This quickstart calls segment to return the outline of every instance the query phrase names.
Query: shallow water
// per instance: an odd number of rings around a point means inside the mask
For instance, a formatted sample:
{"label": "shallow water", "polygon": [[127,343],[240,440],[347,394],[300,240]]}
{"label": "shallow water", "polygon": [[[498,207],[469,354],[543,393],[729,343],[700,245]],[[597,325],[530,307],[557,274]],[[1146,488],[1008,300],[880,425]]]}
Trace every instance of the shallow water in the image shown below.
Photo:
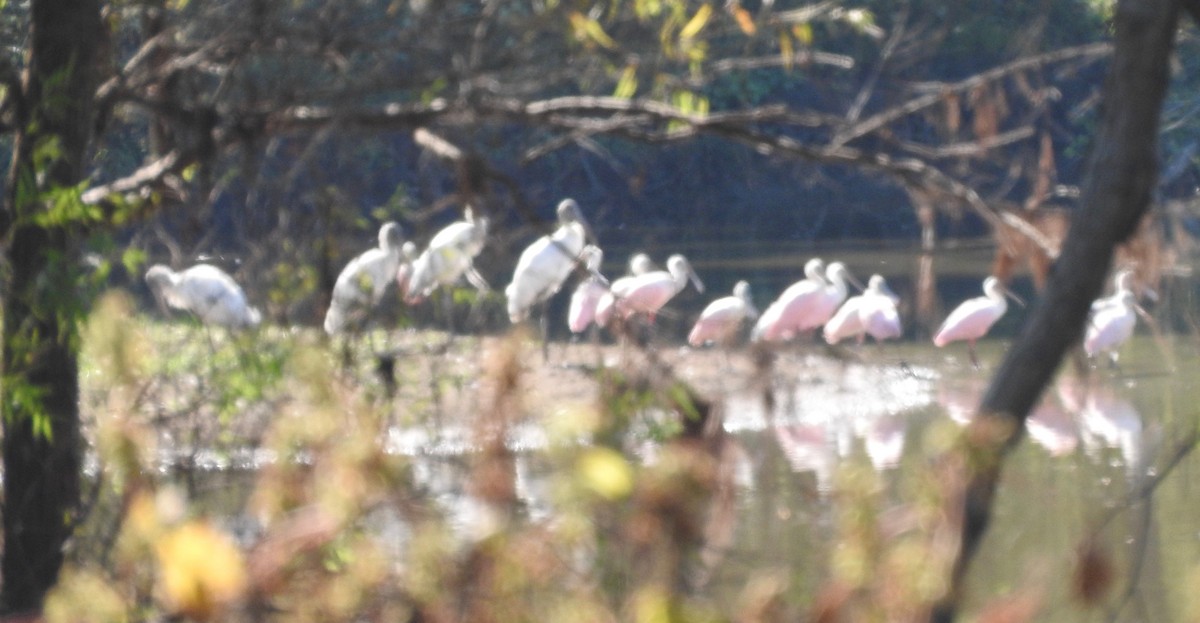
{"label": "shallow water", "polygon": [[[967,602],[969,613],[1013,594],[1040,595],[1039,620],[1070,621],[1116,620],[1177,621],[1196,611],[1191,579],[1200,561],[1200,515],[1192,504],[1200,492],[1200,460],[1186,456],[1150,497],[1134,498],[1152,480],[1200,416],[1200,358],[1194,337],[1175,338],[1168,347],[1143,333],[1123,349],[1120,368],[1097,365],[1084,380],[1070,368],[1061,374],[1027,423],[1026,435],[1009,458],[997,496],[995,519],[972,568]],[[880,509],[900,508],[911,502],[915,486],[939,442],[968,421],[1024,312],[1015,308],[997,329],[998,338],[980,343],[981,370],[971,369],[961,343],[936,350],[925,338],[892,344],[848,347],[849,358],[835,359],[819,348],[782,353],[791,365],[773,378],[776,408],[768,412],[760,396],[733,380],[719,388],[705,388],[725,401],[724,423],[731,440],[726,465],[735,493],[720,556],[710,560],[704,588],[719,598],[736,598],[752,573],[769,567],[786,570],[792,603],[809,604],[829,579],[837,541],[839,479],[849,470],[866,466],[878,476]],[[486,514],[465,490],[473,437],[468,429],[449,426],[389,429],[382,442],[390,452],[410,457],[415,481],[448,513],[464,536],[486,527]],[[677,305],[686,311],[725,293],[717,289],[750,272],[760,309],[797,274],[807,255],[763,261],[762,249],[747,249],[742,256],[718,259],[696,266],[710,286],[708,295],[691,294]],[[532,521],[553,514],[552,488],[543,455],[548,443],[545,431],[528,422],[513,429],[508,445],[516,454],[517,490]],[[1116,583],[1097,608],[1085,609],[1071,597],[1072,575],[1080,545],[1091,538],[1112,558]],[[947,306],[978,293],[979,276],[988,259],[988,249],[966,248],[942,255],[939,291]],[[843,254],[862,281],[873,271],[886,275],[897,292],[911,301],[914,254],[876,249]],[[215,484],[201,486],[234,501],[227,477],[242,479],[273,457],[261,454],[209,457],[199,456]],[[399,551],[408,534],[399,519],[379,517],[380,540]],[[639,461],[654,461],[653,446],[638,448]],[[253,534],[253,523],[237,516],[229,521]]]}

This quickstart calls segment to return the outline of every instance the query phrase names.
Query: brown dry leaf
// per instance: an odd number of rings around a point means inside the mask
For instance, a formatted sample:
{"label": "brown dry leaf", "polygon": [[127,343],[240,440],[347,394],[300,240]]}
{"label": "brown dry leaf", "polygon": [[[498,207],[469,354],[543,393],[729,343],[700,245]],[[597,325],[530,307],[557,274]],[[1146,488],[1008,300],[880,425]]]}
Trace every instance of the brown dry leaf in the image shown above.
{"label": "brown dry leaf", "polygon": [[756,34],[757,29],[752,16],[747,10],[739,5],[735,4],[731,9],[734,17],[743,33],[750,37]]}
{"label": "brown dry leaf", "polygon": [[1098,544],[1090,540],[1081,545],[1072,581],[1073,596],[1089,606],[1093,606],[1099,603],[1109,591],[1114,583],[1115,571],[1111,558],[1107,552],[1102,550]]}
{"label": "brown dry leaf", "polygon": [[1048,132],[1041,133],[1037,171],[1033,190],[1025,205],[1025,209],[1036,209],[1043,201],[1049,192],[1055,176],[1055,166],[1053,142]]}
{"label": "brown dry leaf", "polygon": [[976,138],[981,141],[985,141],[994,138],[998,133],[1000,118],[1000,112],[991,90],[987,85],[981,85],[973,88],[969,96],[969,101],[974,113],[973,130]]}
{"label": "brown dry leaf", "polygon": [[949,134],[957,133],[961,126],[962,116],[959,96],[953,92],[948,92],[943,95],[942,101],[944,105],[945,117],[945,126]]}

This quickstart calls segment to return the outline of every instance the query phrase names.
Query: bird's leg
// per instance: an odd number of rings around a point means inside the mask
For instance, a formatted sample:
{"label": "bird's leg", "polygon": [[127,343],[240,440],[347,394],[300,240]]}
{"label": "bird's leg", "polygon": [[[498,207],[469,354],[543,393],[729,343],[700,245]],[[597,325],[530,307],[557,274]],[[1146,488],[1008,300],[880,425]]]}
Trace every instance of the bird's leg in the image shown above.
{"label": "bird's leg", "polygon": [[453,314],[454,308],[452,292],[447,286],[442,289],[442,305],[446,323],[448,334],[452,335],[456,332]]}
{"label": "bird's leg", "polygon": [[978,360],[975,349],[975,340],[968,340],[968,352],[970,360],[975,370],[980,370],[981,367]]}
{"label": "bird's leg", "polygon": [[549,356],[549,333],[548,310],[548,302],[544,301],[538,304],[540,308],[539,317],[539,324],[542,342],[543,363],[547,363]]}
{"label": "bird's leg", "polygon": [[477,270],[476,270],[473,265],[468,267],[465,273],[466,279],[481,293],[485,294],[491,292],[492,288]]}

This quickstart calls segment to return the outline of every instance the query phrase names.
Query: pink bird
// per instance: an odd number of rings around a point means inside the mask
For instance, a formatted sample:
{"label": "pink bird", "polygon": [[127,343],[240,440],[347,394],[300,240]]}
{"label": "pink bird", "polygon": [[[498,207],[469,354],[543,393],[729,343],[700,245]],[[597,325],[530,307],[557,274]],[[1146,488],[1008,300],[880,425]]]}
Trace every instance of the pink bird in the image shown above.
{"label": "pink bird", "polygon": [[684,256],[677,254],[668,259],[666,271],[654,271],[636,277],[622,284],[615,284],[611,291],[614,297],[616,311],[626,318],[636,313],[646,313],[653,320],[659,309],[684,288],[690,280],[699,292],[704,292],[704,286]]}
{"label": "pink bird", "polygon": [[733,290],[733,295],[715,300],[704,309],[688,336],[689,345],[700,346],[709,341],[727,343],[731,341],[745,319],[757,317],[758,313],[753,303],[748,282],[739,280]]}
{"label": "pink bird", "polygon": [[827,266],[825,275],[827,284],[811,309],[811,315],[798,327],[801,332],[821,327],[829,321],[848,295],[848,282],[863,290],[861,283],[854,279],[842,262],[833,262]]}
{"label": "pink bird", "polygon": [[826,267],[822,279],[820,274],[821,262],[815,258],[806,263],[805,270],[807,278],[789,287],[764,314],[756,326],[752,339],[771,341],[787,340],[800,333],[813,330],[824,325],[832,316],[846,298],[848,291],[847,280],[862,288],[841,262],[834,262]]}
{"label": "pink bird", "polygon": [[812,258],[805,264],[804,271],[806,277],[788,287],[766,310],[759,318],[751,334],[752,341],[762,341],[773,342],[791,339],[798,330],[797,327],[805,321],[810,308],[821,294],[826,284],[823,276],[824,264],[820,258]]}
{"label": "pink bird", "polygon": [[902,332],[900,320],[896,307],[899,298],[889,289],[882,275],[875,274],[870,279],[867,288],[862,294],[848,299],[824,326],[824,337],[829,344],[835,344],[848,337],[856,337],[860,345],[868,334],[878,342],[900,336]]}
{"label": "pink bird", "polygon": [[963,302],[949,315],[935,334],[933,341],[936,346],[943,347],[952,341],[963,340],[968,341],[968,351],[973,367],[979,368],[975,350],[975,342],[987,333],[990,328],[1007,310],[1006,296],[1023,305],[1023,301],[1004,287],[996,277],[990,276],[983,281],[983,289],[985,296],[973,298]]}
{"label": "pink bird", "polygon": [[593,245],[587,245],[581,252],[581,258],[585,263],[591,276],[579,283],[571,298],[568,314],[568,325],[571,332],[576,333],[583,333],[594,321],[597,304],[603,295],[609,291],[606,281],[599,273],[603,258],[603,253],[601,249]]}
{"label": "pink bird", "polygon": [[615,299],[612,292],[626,288],[633,278],[654,271],[654,263],[647,254],[639,252],[630,257],[629,263],[628,274],[613,281],[606,292],[602,294],[596,306],[594,320],[597,325],[601,327],[607,326],[615,306]]}

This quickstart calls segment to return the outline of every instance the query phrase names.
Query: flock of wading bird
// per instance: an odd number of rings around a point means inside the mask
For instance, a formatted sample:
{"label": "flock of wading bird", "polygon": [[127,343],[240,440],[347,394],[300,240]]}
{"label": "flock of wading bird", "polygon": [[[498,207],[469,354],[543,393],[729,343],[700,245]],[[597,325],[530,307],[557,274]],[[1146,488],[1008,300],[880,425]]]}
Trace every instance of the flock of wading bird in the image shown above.
{"label": "flock of wading bird", "polygon": [[[567,321],[573,334],[643,315],[652,324],[656,313],[690,282],[701,293],[704,286],[683,255],[671,255],[664,270],[656,270],[650,258],[641,252],[631,257],[628,275],[610,281],[599,272],[603,256],[588,225],[574,199],[564,199],[557,207],[557,229],[531,243],[520,255],[505,294],[510,322],[521,323],[556,294],[579,267],[585,274],[572,295]],[[826,264],[815,257],[804,265],[805,277],[784,290],[760,315],[753,303],[748,282],[738,281],[731,295],[714,300],[701,312],[687,339],[695,347],[714,342],[727,345],[737,339],[744,323],[753,322],[750,341],[781,342],[819,329],[829,344],[853,337],[860,343],[869,335],[877,342],[902,336],[897,297],[879,274],[872,275],[865,289],[840,261]],[[339,274],[324,321],[324,329],[331,336],[361,327],[393,282],[407,304],[418,304],[441,286],[452,286],[464,278],[482,292],[491,289],[472,264],[487,242],[488,218],[474,215],[468,206],[462,219],[438,231],[420,254],[412,241],[404,241],[401,226],[391,221],[380,228],[377,246],[353,258]],[[152,266],[144,276],[158,298],[170,306],[192,312],[202,323],[234,329],[256,327],[262,315],[248,303],[244,292],[228,274],[206,263],[177,272],[163,265]],[[1113,294],[1094,302],[1083,345],[1089,358],[1106,352],[1115,364],[1119,346],[1132,335],[1138,314],[1148,317],[1137,302],[1131,269],[1116,273]],[[983,296],[964,301],[950,313],[932,339],[939,348],[955,341],[966,341],[972,365],[978,367],[974,345],[1007,310],[1006,297],[1022,302],[994,276],[983,280]],[[862,293],[848,298],[850,284]],[[544,335],[546,319],[543,306],[541,319]]]}

